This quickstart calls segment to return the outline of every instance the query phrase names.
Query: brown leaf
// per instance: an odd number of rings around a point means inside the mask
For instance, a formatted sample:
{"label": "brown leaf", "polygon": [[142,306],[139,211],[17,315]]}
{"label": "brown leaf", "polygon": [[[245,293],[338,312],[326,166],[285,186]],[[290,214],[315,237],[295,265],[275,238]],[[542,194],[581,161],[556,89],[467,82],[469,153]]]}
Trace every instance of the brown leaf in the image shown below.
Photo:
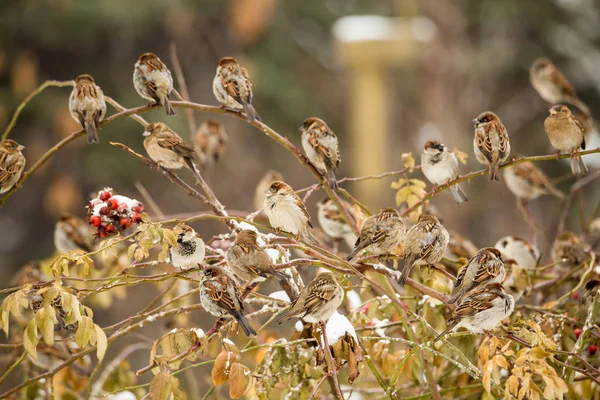
{"label": "brown leaf", "polygon": [[89,317],[83,315],[80,322],[79,320],[79,325],[75,335],[75,340],[77,344],[80,348],[84,348],[90,341],[95,334],[95,330],[93,320]]}
{"label": "brown leaf", "polygon": [[240,399],[249,388],[251,381],[250,370],[246,366],[239,362],[233,362],[231,368],[229,375],[229,394],[232,399]]}
{"label": "brown leaf", "polygon": [[187,400],[187,396],[185,392],[184,392],[182,388],[179,380],[175,376],[171,376],[172,388],[173,395],[175,400]]}
{"label": "brown leaf", "polygon": [[238,357],[235,353],[226,351],[222,351],[217,357],[214,364],[211,374],[214,386],[217,386],[223,383],[229,379],[229,372],[231,367],[233,363],[237,361]]}
{"label": "brown leaf", "polygon": [[152,399],[153,400],[168,400],[170,395],[172,391],[172,378],[170,374],[166,372],[161,372],[154,376],[154,377],[150,383],[150,388],[149,393]]}

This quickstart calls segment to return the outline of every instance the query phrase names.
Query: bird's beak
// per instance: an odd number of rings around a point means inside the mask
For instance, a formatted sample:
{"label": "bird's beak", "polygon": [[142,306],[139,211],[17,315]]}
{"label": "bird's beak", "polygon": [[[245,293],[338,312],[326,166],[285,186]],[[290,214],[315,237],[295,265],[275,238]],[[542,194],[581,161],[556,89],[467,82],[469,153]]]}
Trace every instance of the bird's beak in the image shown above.
{"label": "bird's beak", "polygon": [[266,195],[269,194],[270,190],[271,189],[266,189],[268,190],[265,190],[264,194]]}
{"label": "bird's beak", "polygon": [[17,149],[20,151],[26,148],[24,147],[26,146],[21,145],[18,145]]}
{"label": "bird's beak", "polygon": [[152,134],[148,131],[145,131],[143,134],[144,137],[150,136]]}
{"label": "bird's beak", "polygon": [[476,118],[471,121],[475,124],[476,124],[480,121]]}
{"label": "bird's beak", "polygon": [[550,111],[549,109],[550,115],[556,115],[557,113],[558,112],[554,109],[550,109]]}

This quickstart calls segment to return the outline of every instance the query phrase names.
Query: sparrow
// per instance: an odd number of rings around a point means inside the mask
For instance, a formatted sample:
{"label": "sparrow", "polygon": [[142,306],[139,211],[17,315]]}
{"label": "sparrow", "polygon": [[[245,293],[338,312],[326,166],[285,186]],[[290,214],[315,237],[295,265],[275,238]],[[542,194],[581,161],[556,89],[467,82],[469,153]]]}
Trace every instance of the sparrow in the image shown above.
{"label": "sparrow", "polygon": [[211,166],[218,162],[218,161],[227,149],[228,137],[223,125],[219,122],[214,120],[207,120],[201,124],[193,138],[194,147],[196,152],[202,160],[202,166]]}
{"label": "sparrow", "polygon": [[133,81],[135,89],[141,97],[151,101],[164,107],[167,115],[176,115],[170,103],[169,97],[173,89],[173,79],[170,71],[164,63],[153,53],[144,53],[139,58],[135,65],[133,77]]}
{"label": "sparrow", "polygon": [[277,181],[272,183],[267,191],[263,205],[263,210],[273,228],[287,232],[297,236],[309,243],[316,244],[319,243],[309,231],[309,227],[312,228],[311,218],[304,204],[300,198],[289,185],[281,181]]}
{"label": "sparrow", "polygon": [[523,238],[512,236],[507,236],[498,240],[494,246],[495,248],[499,250],[503,258],[507,260],[511,259],[520,266],[527,269],[534,269],[538,264],[540,257],[540,252],[538,248]]}
{"label": "sparrow", "polygon": [[254,205],[254,209],[257,210],[262,209],[266,193],[271,184],[277,181],[284,181],[283,175],[279,172],[274,170],[269,170],[263,177],[256,186],[253,203]]}
{"label": "sparrow", "polygon": [[252,84],[245,68],[241,67],[233,57],[224,57],[219,62],[213,82],[213,92],[218,102],[227,108],[239,112],[244,111],[248,121],[260,121],[260,118],[251,104],[253,95],[252,90]]}
{"label": "sparrow", "polygon": [[600,295],[600,280],[596,279],[592,279],[585,283],[584,290],[583,301],[587,308],[588,308],[594,304],[596,297]]}
{"label": "sparrow", "polygon": [[[444,145],[438,141],[427,141],[424,146],[424,150],[421,156],[421,169],[426,178],[434,185],[434,192],[437,187],[457,178],[459,175],[458,166],[459,168],[458,159],[455,154]],[[457,204],[468,201],[467,196],[458,184],[449,187],[454,199]]]}
{"label": "sparrow", "polygon": [[319,273],[310,283],[303,288],[299,295],[291,304],[290,308],[277,319],[278,325],[295,317],[296,317],[313,324],[328,321],[341,304],[344,296],[344,292],[341,286],[337,282],[335,278],[330,271]]}
{"label": "sparrow", "polygon": [[453,295],[449,299],[450,304],[460,303],[463,297],[476,287],[493,283],[501,283],[505,280],[506,272],[504,266],[504,261],[499,250],[491,247],[487,247],[482,249],[473,257],[469,261],[461,270],[456,281]]}
{"label": "sparrow", "polygon": [[234,318],[242,328],[247,337],[256,335],[256,331],[252,327],[243,314],[244,309],[240,291],[232,275],[228,271],[223,268],[214,265],[208,267],[201,272],[200,285],[200,303],[205,310],[214,316],[219,318],[227,314]]}
{"label": "sparrow", "polygon": [[183,167],[189,168],[196,177],[198,181],[203,181],[196,166],[200,162],[197,154],[192,146],[186,142],[176,133],[168,127],[163,122],[155,122],[147,125],[143,134],[146,137],[143,143],[147,153],[151,159],[162,167],[168,169],[179,169]]}
{"label": "sparrow", "polygon": [[242,230],[237,235],[234,243],[228,250],[226,255],[227,263],[232,271],[238,278],[251,284],[261,282],[267,279],[270,274],[281,280],[285,280],[288,278],[286,274],[276,269],[273,264],[271,257],[257,244],[257,233],[252,230]]}
{"label": "sparrow", "polygon": [[578,98],[575,90],[560,70],[547,58],[536,59],[530,68],[530,82],[542,99],[551,104],[557,104],[565,102],[574,105],[584,113],[590,115],[589,107]]}
{"label": "sparrow", "polygon": [[183,225],[177,235],[177,244],[169,249],[170,258],[172,265],[182,270],[187,270],[198,267],[199,264],[204,260],[205,254],[205,244],[200,235],[187,225]]}
{"label": "sparrow", "polygon": [[527,161],[513,165],[504,169],[504,177],[508,188],[517,198],[525,200],[532,200],[544,195],[552,195],[560,199],[564,199],[564,194],[553,185],[545,174],[531,162]]}
{"label": "sparrow", "polygon": [[409,276],[412,268],[415,263],[429,265],[434,265],[441,261],[449,241],[449,234],[447,231],[435,216],[427,214],[422,214],[419,218],[418,222],[407,231],[405,238],[404,255],[405,263],[399,279],[399,284],[404,284]]}
{"label": "sparrow", "polygon": [[574,156],[574,152],[579,151],[579,149],[585,150],[585,140],[582,126],[573,116],[569,108],[563,105],[555,105],[549,110],[550,114],[544,122],[545,130],[553,147],[557,150],[556,154],[557,158],[561,152],[569,153],[571,161],[571,170],[574,175],[582,175],[589,172],[581,156]]}
{"label": "sparrow", "polygon": [[0,142],[0,194],[4,193],[12,189],[19,180],[25,168],[26,160],[21,151],[26,147],[20,145],[12,139],[7,139]]}
{"label": "sparrow", "polygon": [[62,254],[77,250],[81,250],[87,253],[94,251],[94,238],[95,230],[84,220],[75,216],[64,214],[55,225],[54,236],[54,244],[58,252]]}
{"label": "sparrow", "polygon": [[102,89],[97,85],[92,77],[86,73],[78,76],[75,80],[75,85],[69,99],[69,108],[71,116],[75,121],[80,123],[87,133],[87,140],[88,144],[99,143],[99,139],[97,133],[97,129],[107,113],[107,108]]}
{"label": "sparrow", "polygon": [[335,134],[322,119],[314,117],[306,119],[300,128],[302,145],[308,160],[326,177],[329,187],[334,190],[338,189],[336,177],[334,172],[339,165],[341,158],[338,146],[338,140]]}
{"label": "sparrow", "polygon": [[499,283],[491,283],[484,286],[478,287],[467,294],[457,307],[451,319],[449,320],[447,329],[437,336],[434,340],[435,342],[448,333],[463,327],[467,329],[474,334],[479,334],[495,330],[500,325],[501,321],[511,315],[514,309],[514,298],[504,290],[503,286]]}
{"label": "sparrow", "polygon": [[513,298],[515,303],[519,301],[525,292],[531,285],[527,269],[521,266],[513,260],[509,259],[505,259],[504,263],[505,269],[505,278],[502,284],[508,294],[510,294]]}
{"label": "sparrow", "polygon": [[360,230],[358,239],[355,242],[353,251],[347,256],[347,260],[351,261],[362,251],[368,251],[371,255],[376,256],[393,253],[396,248],[402,243],[405,233],[405,226],[398,211],[392,208],[382,208],[378,214],[370,216],[366,218]]}
{"label": "sparrow", "polygon": [[[337,206],[328,196],[317,203],[318,211],[318,220],[322,229],[327,235],[336,240],[345,240],[349,247],[353,248],[356,241],[357,241],[357,237],[352,228],[348,223]],[[352,207],[348,202],[341,200],[353,218],[354,216]]]}
{"label": "sparrow", "polygon": [[586,260],[587,256],[585,248],[586,244],[579,236],[572,232],[568,231],[563,231],[558,234],[551,248],[551,254],[553,262],[558,263],[563,267],[571,267],[579,265]]}
{"label": "sparrow", "polygon": [[482,113],[476,118],[473,121],[475,129],[474,141],[473,143],[475,156],[478,162],[488,166],[489,180],[499,180],[498,171],[499,163],[504,161],[508,158],[510,151],[510,144],[508,135],[505,127],[500,120],[497,115],[489,111]]}

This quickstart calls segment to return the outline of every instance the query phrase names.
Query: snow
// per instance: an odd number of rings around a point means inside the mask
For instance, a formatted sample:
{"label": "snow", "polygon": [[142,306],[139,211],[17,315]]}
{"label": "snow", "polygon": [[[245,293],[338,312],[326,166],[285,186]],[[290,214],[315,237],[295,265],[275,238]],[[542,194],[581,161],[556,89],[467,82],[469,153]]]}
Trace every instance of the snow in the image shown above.
{"label": "snow", "polygon": [[198,328],[191,328],[190,330],[195,333],[195,334],[197,338],[201,338],[205,336],[205,332],[202,329]]}
{"label": "snow", "polygon": [[371,41],[396,40],[409,33],[418,41],[428,41],[432,40],[437,30],[436,25],[429,19],[424,17],[408,18],[393,18],[374,15],[356,15],[343,17],[336,21],[333,27],[333,33],[337,40],[344,42]]}
{"label": "snow", "polygon": [[177,328],[174,328],[168,333],[172,334],[177,332]]}
{"label": "snow", "polygon": [[223,338],[222,340],[223,342],[228,344],[231,345],[235,345],[235,343],[229,339],[227,338]]}
{"label": "snow", "polygon": [[377,334],[382,337],[386,337],[385,329],[380,327],[388,324],[389,320],[388,319],[380,320],[374,317],[371,321],[372,325],[375,329],[376,334]]}
{"label": "snow", "polygon": [[[326,325],[326,331],[328,344],[331,346],[335,343],[347,333],[354,337],[358,343],[358,339],[354,327],[346,317],[340,314],[336,311],[329,320]],[[322,343],[324,345],[323,340]]]}
{"label": "snow", "polygon": [[349,310],[352,312],[356,310],[362,306],[362,300],[359,294],[359,293],[354,290],[350,290],[346,292],[346,299]]}
{"label": "snow", "polygon": [[280,253],[279,250],[271,248],[267,248],[266,250],[265,248],[265,253],[270,257],[273,263],[277,263],[280,257]]}
{"label": "snow", "polygon": [[239,229],[244,230],[251,230],[257,233],[259,233],[258,229],[255,226],[243,221],[241,222],[239,222],[238,225]]}
{"label": "snow", "polygon": [[299,319],[295,324],[295,330],[298,332],[302,332],[304,329],[304,325]]}
{"label": "snow", "polygon": [[119,393],[113,394],[106,397],[106,399],[111,400],[137,400],[137,398],[135,394],[129,391],[125,391]]}
{"label": "snow", "polygon": [[284,301],[289,302],[291,301],[288,295],[285,291],[277,291],[268,295],[268,297]]}

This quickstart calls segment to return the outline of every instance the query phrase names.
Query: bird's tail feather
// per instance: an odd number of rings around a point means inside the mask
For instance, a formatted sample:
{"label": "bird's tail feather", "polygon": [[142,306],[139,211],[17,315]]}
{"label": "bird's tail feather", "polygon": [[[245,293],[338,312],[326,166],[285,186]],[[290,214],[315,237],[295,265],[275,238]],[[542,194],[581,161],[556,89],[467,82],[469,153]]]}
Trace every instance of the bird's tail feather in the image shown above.
{"label": "bird's tail feather", "polygon": [[460,186],[460,185],[456,184],[458,185],[451,186],[450,189],[456,203],[459,204],[463,203],[468,201],[468,198]]}
{"label": "bird's tail feather", "polygon": [[252,105],[248,103],[244,103],[243,106],[244,111],[248,119],[248,121],[261,121],[261,119]]}
{"label": "bird's tail feather", "polygon": [[575,157],[571,157],[571,169],[573,174],[576,175],[585,175],[588,171],[588,169],[586,165],[581,156],[573,156]]}
{"label": "bird's tail feather", "polygon": [[97,133],[97,128],[95,122],[91,117],[90,120],[86,120],[85,123],[85,128],[87,135],[87,140],[88,144],[97,143],[99,143],[99,139]]}

